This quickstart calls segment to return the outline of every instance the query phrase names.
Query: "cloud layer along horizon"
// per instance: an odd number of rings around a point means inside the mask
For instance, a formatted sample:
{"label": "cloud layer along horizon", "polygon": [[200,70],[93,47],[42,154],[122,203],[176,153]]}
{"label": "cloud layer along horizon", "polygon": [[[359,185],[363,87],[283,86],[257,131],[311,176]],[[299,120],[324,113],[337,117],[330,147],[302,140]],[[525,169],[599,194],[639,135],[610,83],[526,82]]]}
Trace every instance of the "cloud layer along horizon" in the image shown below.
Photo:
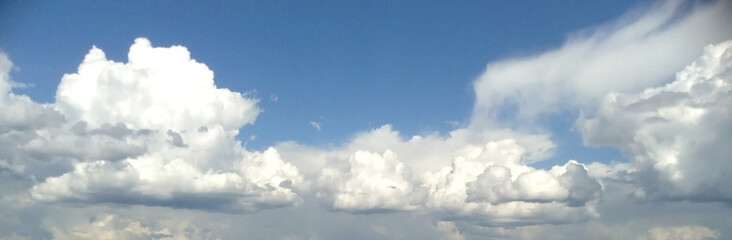
{"label": "cloud layer along horizon", "polygon": [[[723,1],[688,6],[680,1],[670,1],[651,6],[644,12],[571,36],[561,47],[534,55],[492,62],[474,83],[476,98],[471,121],[447,133],[405,136],[388,124],[354,134],[349,140],[322,148],[286,140],[259,151],[248,150],[236,137],[262,113],[257,97],[216,86],[212,69],[193,59],[184,46],[156,47],[146,38],[136,38],[129,49],[127,63],[107,59],[103,50],[92,46],[74,73],[65,74],[59,82],[54,103],[42,104],[12,90],[19,85],[10,78],[14,65],[5,53],[0,53],[0,170],[1,209],[9,215],[0,221],[0,239],[46,238],[65,239],[199,239],[232,238],[248,232],[254,238],[298,239],[391,238],[484,239],[723,239],[732,236],[729,204],[732,200],[732,185],[725,177],[732,173],[730,142],[732,134],[732,33],[731,3]],[[577,117],[573,127],[587,147],[608,146],[619,150],[629,162],[595,162],[591,159],[561,159],[553,154],[560,147],[544,119],[567,113]],[[32,224],[44,232],[33,236],[35,229],[15,232],[11,229]],[[311,122],[319,132],[322,124]]]}

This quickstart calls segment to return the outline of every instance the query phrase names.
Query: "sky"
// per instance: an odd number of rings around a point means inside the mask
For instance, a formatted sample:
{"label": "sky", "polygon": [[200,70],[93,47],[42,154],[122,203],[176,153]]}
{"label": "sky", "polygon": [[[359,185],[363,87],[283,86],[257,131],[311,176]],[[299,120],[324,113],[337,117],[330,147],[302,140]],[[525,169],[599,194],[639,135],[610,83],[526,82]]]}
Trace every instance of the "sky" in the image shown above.
{"label": "sky", "polygon": [[0,141],[0,213],[0,239],[588,239],[726,239],[732,237],[732,187],[725,176],[732,173],[732,153],[728,145],[732,131],[732,4],[727,1],[671,1],[564,1],[560,2],[508,1],[419,2],[415,1],[278,1],[194,2],[4,1],[0,3]]}

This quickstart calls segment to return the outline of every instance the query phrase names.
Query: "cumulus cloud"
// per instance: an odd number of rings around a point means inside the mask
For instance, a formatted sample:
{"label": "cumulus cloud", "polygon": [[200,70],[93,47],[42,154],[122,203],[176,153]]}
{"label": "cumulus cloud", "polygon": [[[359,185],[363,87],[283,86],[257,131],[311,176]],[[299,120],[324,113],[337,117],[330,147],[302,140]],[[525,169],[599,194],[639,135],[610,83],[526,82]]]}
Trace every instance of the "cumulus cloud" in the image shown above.
{"label": "cumulus cloud", "polygon": [[138,38],[130,48],[127,63],[115,62],[107,59],[103,51],[95,47],[90,50],[79,67],[77,73],[64,75],[58,87],[55,106],[72,122],[83,121],[94,127],[107,123],[122,122],[135,129],[184,130],[194,130],[204,127],[220,126],[229,131],[236,131],[244,125],[254,122],[260,110],[256,105],[257,100],[247,98],[240,93],[218,88],[214,85],[214,74],[206,65],[191,59],[188,50],[180,45],[167,48],[154,48],[148,39]]}
{"label": "cumulus cloud", "polygon": [[502,141],[489,142],[483,147],[472,147],[468,154],[456,157],[451,166],[427,175],[430,190],[426,207],[448,218],[456,218],[469,220],[481,225],[498,226],[505,226],[550,223],[563,223],[581,221],[598,216],[593,203],[600,197],[602,188],[598,182],[589,176],[585,166],[574,161],[570,161],[562,166],[556,166],[549,170],[535,169],[522,162],[527,151],[510,138]]}
{"label": "cumulus cloud", "polygon": [[[156,205],[169,207],[251,212],[262,209],[297,205],[303,200],[294,192],[304,181],[297,168],[281,159],[276,149],[270,148],[262,152],[248,152],[235,137],[242,126],[253,123],[260,110],[256,105],[257,101],[239,93],[215,87],[213,80],[213,72],[205,65],[192,60],[186,48],[177,45],[169,48],[152,47],[149,40],[136,39],[129,52],[129,62],[123,63],[107,60],[102,49],[92,48],[82,62],[77,73],[64,75],[58,88],[56,102],[48,105],[37,104],[25,96],[19,96],[12,93],[8,72],[12,65],[4,54],[1,59],[0,104],[14,114],[0,116],[0,134],[2,167],[17,172],[22,171],[40,181],[30,189],[31,199],[44,202],[70,202]],[[45,173],[40,169],[56,169]],[[54,163],[60,167],[47,168]]]}
{"label": "cumulus cloud", "polygon": [[672,199],[686,199],[704,201],[732,201],[732,185],[725,178],[732,170],[732,163],[729,158],[732,154],[728,144],[732,135],[732,94],[732,40],[706,47],[703,56],[676,75],[675,81],[661,87],[647,89],[638,93],[612,93],[606,96],[594,118],[581,117],[576,124],[581,131],[586,143],[592,145],[608,145],[616,147],[635,162],[635,177],[641,188],[634,195],[641,197]]}
{"label": "cumulus cloud", "polygon": [[44,201],[78,201],[90,203],[102,202],[167,206],[179,208],[191,208],[224,211],[256,211],[261,209],[288,206],[299,203],[301,199],[294,192],[293,186],[303,181],[295,168],[280,159],[275,149],[270,149],[262,153],[247,154],[243,159],[234,162],[232,168],[215,171],[211,169],[203,171],[180,157],[166,160],[163,154],[149,154],[121,162],[97,161],[74,164],[74,170],[61,176],[48,178],[45,182],[35,185],[31,191],[33,199]]}
{"label": "cumulus cloud", "polygon": [[395,211],[400,210],[414,210],[421,199],[415,194],[419,189],[412,182],[411,170],[403,163],[398,161],[396,153],[387,149],[383,154],[359,150],[349,157],[349,169],[344,172],[331,168],[325,168],[322,172],[319,182],[328,190],[327,194],[333,194],[333,209],[360,212]]}
{"label": "cumulus cloud", "polygon": [[[75,73],[64,75],[53,104],[37,104],[26,96],[13,94],[9,72],[13,64],[0,53],[0,106],[10,114],[0,115],[0,172],[26,176],[31,200],[44,203],[134,204],[233,212],[255,212],[261,209],[294,206],[304,201],[298,193],[312,193],[331,210],[354,213],[416,212],[437,218],[434,228],[443,238],[464,239],[463,225],[502,237],[525,225],[543,226],[581,222],[597,217],[607,180],[641,184],[636,196],[713,201],[730,201],[732,185],[721,180],[732,168],[726,158],[732,154],[726,146],[730,132],[730,43],[707,48],[705,56],[678,75],[675,82],[660,88],[650,88],[638,94],[611,94],[602,102],[594,101],[612,91],[635,91],[665,82],[708,42],[730,38],[730,3],[723,1],[687,5],[680,1],[667,1],[608,25],[571,36],[560,48],[533,56],[491,63],[475,84],[476,104],[470,125],[442,135],[438,133],[405,137],[388,125],[358,134],[344,144],[324,149],[286,141],[261,152],[248,152],[236,138],[242,126],[254,123],[260,111],[255,98],[215,86],[213,73],[207,66],[192,59],[188,50],[181,46],[158,48],[145,39],[134,40],[126,63],[108,60],[102,50],[93,46]],[[531,166],[550,157],[555,146],[549,135],[519,120],[535,121],[540,114],[585,108],[599,102],[597,114],[581,117],[576,124],[588,145],[611,145],[634,159],[634,163],[586,164],[571,160],[546,170]],[[49,229],[56,238],[104,237],[117,238],[149,238],[174,236],[173,231],[112,215],[100,215],[93,220],[77,226]],[[642,239],[661,239],[669,232],[679,236],[718,237],[714,230],[692,227],[650,229]],[[522,125],[516,130],[499,128],[494,123]],[[386,226],[373,229],[386,234]],[[309,122],[318,131],[321,123]]]}
{"label": "cumulus cloud", "polygon": [[723,41],[732,37],[732,32],[727,29],[732,22],[732,5],[727,1],[718,1],[690,6],[683,1],[662,1],[640,14],[636,12],[610,24],[573,35],[561,47],[533,56],[504,60],[488,64],[486,70],[474,84],[476,99],[472,124],[480,125],[506,118],[510,119],[503,124],[511,124],[512,120],[533,121],[542,113],[551,113],[591,106],[610,91],[634,91],[664,82],[685,65],[697,56],[699,49],[711,42]]}
{"label": "cumulus cloud", "polygon": [[[338,149],[310,155],[325,158],[318,162],[327,166],[320,172],[317,189],[319,196],[336,210],[363,213],[399,211],[416,211],[429,213],[445,219],[460,221],[468,221],[483,225],[502,226],[514,226],[532,224],[577,222],[598,216],[593,206],[601,196],[602,186],[588,174],[588,168],[574,160],[548,170],[538,169],[528,166],[532,161],[528,150],[511,137],[478,145],[469,144],[458,134],[447,138],[436,136],[415,136],[408,140],[401,139],[398,132],[393,131],[388,125],[367,133],[361,134],[343,149]],[[349,157],[343,157],[341,153],[355,148]],[[338,164],[339,157],[348,164]],[[443,159],[433,159],[438,155]]]}
{"label": "cumulus cloud", "polygon": [[647,233],[637,238],[639,240],[693,240],[716,239],[719,237],[719,233],[716,231],[703,226],[677,226],[673,227],[657,227],[649,229]]}

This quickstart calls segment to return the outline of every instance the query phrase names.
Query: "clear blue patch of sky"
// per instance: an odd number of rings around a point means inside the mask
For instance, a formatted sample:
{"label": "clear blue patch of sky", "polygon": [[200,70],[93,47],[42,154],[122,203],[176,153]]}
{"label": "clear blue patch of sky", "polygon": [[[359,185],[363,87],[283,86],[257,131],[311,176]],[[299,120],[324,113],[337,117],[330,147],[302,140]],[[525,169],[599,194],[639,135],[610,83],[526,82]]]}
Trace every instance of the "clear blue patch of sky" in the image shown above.
{"label": "clear blue patch of sky", "polygon": [[[74,72],[92,44],[102,48],[110,59],[125,62],[128,48],[136,37],[148,37],[155,46],[185,45],[191,52],[193,58],[208,65],[215,72],[217,85],[241,92],[255,90],[264,111],[253,126],[242,128],[242,141],[256,134],[256,140],[246,144],[248,148],[260,149],[281,141],[292,140],[315,145],[343,142],[359,131],[365,131],[388,123],[407,136],[435,131],[444,133],[454,128],[447,121],[468,122],[473,103],[472,81],[481,74],[487,63],[509,57],[534,54],[561,45],[569,33],[613,20],[635,6],[646,2],[630,1],[570,1],[220,1],[216,2],[192,1],[0,1],[0,46],[21,70],[11,73],[16,81],[33,84],[32,88],[15,90],[41,102],[51,102],[62,74]],[[559,149],[558,158],[584,151],[576,133],[569,132],[566,119],[554,125],[557,141],[572,146]],[[320,122],[322,128],[319,132],[310,125],[310,121]]]}

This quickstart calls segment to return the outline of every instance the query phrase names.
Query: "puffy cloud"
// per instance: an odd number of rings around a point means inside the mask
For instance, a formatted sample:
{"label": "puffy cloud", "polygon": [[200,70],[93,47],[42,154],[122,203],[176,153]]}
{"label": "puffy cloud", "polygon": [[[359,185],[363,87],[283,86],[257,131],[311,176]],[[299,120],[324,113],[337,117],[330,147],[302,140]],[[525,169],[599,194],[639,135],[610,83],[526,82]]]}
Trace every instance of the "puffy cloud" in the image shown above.
{"label": "puffy cloud", "polygon": [[213,82],[213,72],[204,65],[191,59],[187,50],[183,47],[153,48],[147,39],[137,39],[130,49],[128,64],[107,60],[101,49],[92,48],[81,64],[77,73],[65,75],[59,85],[56,103],[44,105],[35,103],[26,96],[14,95],[9,74],[12,64],[4,54],[0,59],[0,106],[14,114],[0,116],[0,168],[40,180],[30,190],[31,199],[44,202],[69,202],[137,204],[200,209],[249,212],[299,204],[302,200],[295,191],[305,182],[297,168],[283,160],[274,147],[262,152],[247,152],[235,138],[242,126],[253,123],[259,112],[257,101],[238,93],[216,87]]}
{"label": "puffy cloud", "polygon": [[638,237],[638,240],[693,240],[716,239],[719,237],[719,233],[706,227],[700,226],[678,226],[676,227],[658,227],[652,228],[648,230],[647,234]]}
{"label": "puffy cloud", "polygon": [[214,171],[210,169],[203,171],[181,158],[167,160],[161,155],[151,154],[120,162],[101,161],[76,163],[73,171],[58,177],[50,177],[44,182],[33,187],[30,194],[34,199],[45,201],[62,201],[103,202],[168,206],[180,208],[192,208],[225,211],[256,211],[261,209],[288,206],[299,203],[301,200],[294,191],[293,186],[303,181],[295,168],[280,159],[275,149],[271,148],[263,153],[253,153],[236,162],[234,168],[230,169]]}
{"label": "puffy cloud", "polygon": [[[574,161],[546,170],[530,167],[529,150],[511,138],[493,141],[480,145],[472,145],[455,136],[444,138],[433,136],[422,137],[416,136],[408,140],[399,139],[397,133],[386,126],[357,136],[345,149],[356,148],[349,157],[340,156],[342,160],[348,159],[347,164],[338,164],[338,153],[347,150],[337,149],[319,154],[311,154],[326,159],[315,162],[325,164],[319,178],[318,195],[336,210],[366,213],[411,210],[433,214],[441,218],[457,221],[468,221],[483,225],[500,226],[512,226],[532,224],[577,222],[598,216],[593,206],[601,196],[602,188],[599,182],[589,175],[588,170],[584,165]],[[415,158],[421,156],[430,156],[431,151],[445,159]],[[394,148],[377,152],[383,143]],[[455,150],[448,147],[454,144]]]}
{"label": "puffy cloud", "polygon": [[319,182],[329,191],[324,194],[333,194],[333,209],[358,212],[371,212],[405,210],[415,210],[421,200],[418,193],[419,189],[412,182],[411,170],[403,163],[398,161],[396,155],[393,151],[387,150],[382,154],[359,150],[352,155],[348,160],[350,167],[345,173],[332,168],[324,168]]}
{"label": "puffy cloud", "polygon": [[490,63],[481,77],[474,83],[476,98],[472,125],[480,125],[508,118],[504,124],[516,124],[513,120],[535,121],[537,116],[543,113],[555,113],[565,110],[573,110],[579,107],[590,107],[609,91],[634,91],[663,82],[697,56],[699,49],[711,42],[718,42],[732,37],[732,32],[728,30],[732,20],[732,5],[727,1],[716,1],[690,6],[682,1],[661,1],[641,14],[637,12],[610,24],[571,36],[561,47],[533,56],[506,60]]}
{"label": "puffy cloud", "polygon": [[562,223],[582,221],[597,216],[593,202],[600,198],[602,187],[595,179],[590,177],[585,166],[574,161],[569,162],[562,166],[556,166],[549,170],[535,169],[522,162],[526,156],[526,150],[510,139],[500,141],[490,142],[483,147],[475,147],[470,149],[468,154],[456,157],[450,167],[445,167],[441,171],[430,173],[427,178],[430,189],[426,207],[448,218],[469,220],[481,225],[498,226],[508,226],[550,223]]}
{"label": "puffy cloud", "polygon": [[214,74],[206,65],[192,60],[187,49],[181,46],[175,46],[167,48],[153,47],[147,39],[138,38],[130,48],[127,63],[115,62],[107,59],[103,51],[95,47],[90,50],[79,67],[77,73],[64,75],[58,87],[56,107],[72,122],[83,120],[94,127],[107,123],[122,122],[135,129],[184,130],[195,130],[202,127],[221,126],[228,130],[234,131],[246,124],[253,123],[260,111],[256,104],[257,100],[247,98],[236,92],[214,86]]}
{"label": "puffy cloud", "polygon": [[575,124],[581,131],[586,143],[593,145],[610,145],[618,148],[636,164],[633,175],[641,188],[635,195],[641,197],[672,199],[687,199],[703,201],[732,201],[732,184],[725,178],[732,170],[732,163],[729,158],[732,154],[732,150],[728,147],[732,134],[732,94],[732,40],[706,47],[703,56],[677,74],[675,81],[661,87],[647,89],[636,94],[610,93],[604,100],[595,116],[591,118],[581,117]]}
{"label": "puffy cloud", "polygon": [[588,201],[595,199],[600,192],[601,188],[600,184],[595,180],[589,177],[586,168],[574,161],[570,161],[565,167],[565,173],[557,176],[548,171],[542,170],[536,170],[522,173],[513,180],[510,168],[495,165],[486,168],[482,174],[478,175],[476,181],[468,183],[468,201],[487,201],[493,204],[497,204],[519,200],[533,202],[549,202],[553,201],[568,202],[575,205],[583,205]]}
{"label": "puffy cloud", "polygon": [[340,146],[335,146],[327,149],[311,147],[293,142],[284,142],[274,146],[282,152],[283,156],[294,164],[307,175],[315,175],[316,179],[323,168],[329,166],[339,169],[347,169],[348,160],[353,153],[360,150],[382,153],[388,150],[398,154],[399,161],[403,162],[416,173],[437,171],[450,164],[453,158],[468,151],[466,147],[476,144],[480,145],[493,141],[499,141],[503,139],[512,139],[526,149],[525,156],[521,161],[525,164],[529,164],[544,160],[551,155],[555,146],[548,135],[517,132],[506,129],[485,129],[478,132],[466,129],[458,129],[451,132],[446,136],[435,133],[423,135],[416,135],[406,138],[391,125],[387,124],[371,130],[358,133],[347,142]]}
{"label": "puffy cloud", "polygon": [[[677,84],[681,90],[650,89],[640,94],[612,94],[593,118],[581,118],[577,125],[589,145],[614,145],[636,159],[634,163],[607,164],[570,162],[547,169],[534,168],[532,164],[549,158],[555,146],[549,135],[531,126],[513,130],[495,128],[494,122],[515,111],[518,119],[533,119],[542,113],[581,108],[610,91],[634,91],[663,82],[691,59],[702,45],[732,36],[728,29],[730,4],[724,1],[688,6],[678,1],[668,1],[654,7],[638,18],[631,17],[582,35],[575,35],[558,49],[534,56],[491,63],[475,85],[476,101],[472,124],[445,135],[433,134],[404,138],[388,125],[359,134],[343,145],[325,149],[285,142],[262,152],[248,152],[235,137],[241,127],[254,122],[259,112],[256,99],[214,85],[212,71],[203,64],[195,62],[184,47],[154,48],[146,39],[138,39],[131,48],[127,64],[108,60],[101,49],[92,48],[75,73],[63,76],[54,104],[36,104],[26,96],[13,95],[9,60],[0,58],[0,107],[14,114],[0,115],[0,173],[25,175],[33,202],[113,203],[244,212],[296,205],[306,200],[307,209],[259,212],[253,220],[231,215],[219,222],[245,222],[246,227],[225,230],[238,237],[242,231],[291,221],[323,219],[325,227],[315,224],[302,227],[333,231],[333,226],[389,219],[395,224],[373,226],[373,230],[384,235],[402,227],[401,222],[410,222],[412,230],[425,226],[441,238],[463,239],[471,234],[533,239],[555,233],[556,224],[582,222],[624,207],[597,212],[608,183],[641,183],[639,194],[684,199],[729,200],[729,184],[718,180],[730,170],[728,161],[715,161],[731,154],[723,145],[729,135],[729,71],[708,75],[716,54],[685,76],[717,76]],[[110,237],[115,238],[149,238],[174,236],[174,231],[140,220],[127,220],[115,215],[101,215],[83,224],[49,229],[56,238]],[[360,213],[397,212],[401,213],[353,215],[324,211],[309,201],[311,190],[333,210]],[[565,240],[570,236],[597,236],[597,230],[575,234],[583,225],[562,225],[568,231],[550,236]],[[698,229],[687,231],[682,227],[648,231],[643,237],[650,238],[665,232],[697,232],[695,236],[716,237]],[[646,230],[646,226],[622,238],[631,238]],[[625,196],[619,186],[614,193],[615,200]],[[353,234],[343,231],[342,235],[325,235],[336,239]],[[605,227],[605,239],[615,239]],[[625,199],[612,203],[626,207]],[[438,219],[424,220],[424,214]],[[182,211],[165,209],[177,215]]]}

